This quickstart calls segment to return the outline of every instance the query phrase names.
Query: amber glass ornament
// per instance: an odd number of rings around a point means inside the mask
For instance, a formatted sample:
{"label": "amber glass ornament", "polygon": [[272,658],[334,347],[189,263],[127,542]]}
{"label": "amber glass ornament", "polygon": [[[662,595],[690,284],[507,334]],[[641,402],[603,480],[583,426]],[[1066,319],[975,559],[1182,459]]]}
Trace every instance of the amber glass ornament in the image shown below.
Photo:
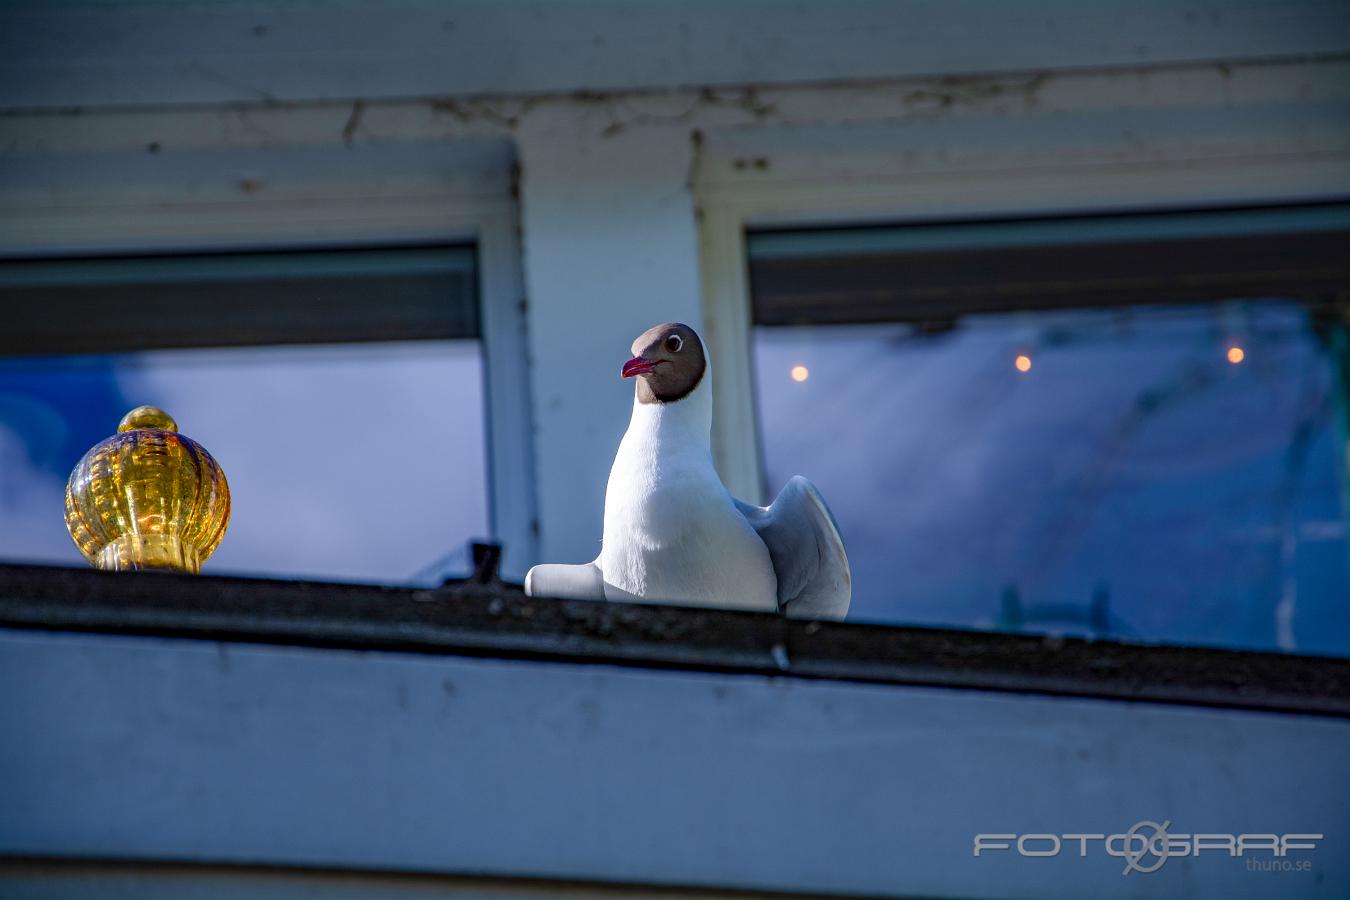
{"label": "amber glass ornament", "polygon": [[97,568],[108,570],[168,569],[198,574],[202,563],[215,551],[227,530],[230,510],[229,489],[222,469],[203,447],[177,432],[176,422],[162,410],[144,405],[128,413],[119,424],[118,433],[91,448],[72,471],[66,488],[65,519],[70,534],[85,557]]}

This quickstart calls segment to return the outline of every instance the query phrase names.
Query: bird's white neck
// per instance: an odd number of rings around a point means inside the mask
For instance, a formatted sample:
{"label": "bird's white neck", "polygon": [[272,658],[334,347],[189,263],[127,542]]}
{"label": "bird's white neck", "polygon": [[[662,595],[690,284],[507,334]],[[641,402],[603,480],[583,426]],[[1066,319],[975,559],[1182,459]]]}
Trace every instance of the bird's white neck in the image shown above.
{"label": "bird's white neck", "polygon": [[671,402],[642,403],[635,394],[632,413],[625,441],[639,438],[654,451],[661,444],[710,452],[710,438],[712,419],[711,371],[708,366],[695,389],[679,400]]}

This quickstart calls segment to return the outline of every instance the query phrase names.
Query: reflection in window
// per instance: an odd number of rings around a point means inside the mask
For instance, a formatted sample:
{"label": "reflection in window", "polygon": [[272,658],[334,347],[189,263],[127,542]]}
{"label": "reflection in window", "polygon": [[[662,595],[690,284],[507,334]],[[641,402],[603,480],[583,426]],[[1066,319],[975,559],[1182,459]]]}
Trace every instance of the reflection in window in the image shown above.
{"label": "reflection in window", "polygon": [[1350,205],[1327,202],[1297,206],[1103,214],[752,233],[747,238],[764,465],[770,491],[798,471],[816,481],[835,510],[855,568],[851,618],[1350,655],[1350,554],[1347,550],[1350,324]]}
{"label": "reflection in window", "polygon": [[114,431],[123,413],[143,403],[162,407],[218,460],[229,479],[233,501],[230,531],[206,568],[206,573],[430,584],[469,571],[467,541],[489,535],[485,449],[484,388],[471,248],[408,249],[4,264],[0,269],[0,300],[12,314],[0,355],[0,561],[84,566],[83,559],[64,529],[64,481],[82,453]]}
{"label": "reflection in window", "polygon": [[83,452],[113,431],[124,412],[143,403],[159,406],[175,414],[183,433],[204,445],[222,466],[230,483],[233,502],[231,528],[206,572],[399,583],[466,570],[465,542],[488,534],[480,353],[476,341],[438,341],[413,343],[159,351],[115,356],[0,360],[0,546],[4,560],[84,565],[62,521],[65,478]]}
{"label": "reflection in window", "polygon": [[940,330],[905,324],[757,328],[755,354],[766,476],[771,491],[796,472],[812,477],[832,505],[849,548],[856,582],[850,619],[1072,633],[1340,654],[1350,653],[1350,555],[1347,551],[1343,419],[1345,399],[1333,350],[1302,304],[1272,299],[1204,305],[968,315]]}

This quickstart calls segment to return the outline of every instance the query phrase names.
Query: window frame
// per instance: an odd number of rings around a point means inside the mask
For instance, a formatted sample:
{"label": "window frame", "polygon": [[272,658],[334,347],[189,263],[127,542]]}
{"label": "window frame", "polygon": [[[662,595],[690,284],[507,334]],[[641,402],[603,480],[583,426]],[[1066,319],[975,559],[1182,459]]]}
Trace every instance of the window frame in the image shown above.
{"label": "window frame", "polygon": [[[114,169],[101,179],[89,202],[60,208],[30,207],[19,197],[13,219],[0,222],[0,260],[132,255],[332,249],[344,246],[371,248],[451,244],[473,244],[477,255],[479,313],[483,367],[489,528],[503,547],[502,570],[520,579],[537,556],[536,508],[528,373],[520,361],[527,358],[518,214],[514,194],[514,150],[509,141],[472,139],[424,149],[429,171],[417,174],[426,188],[422,191],[391,190],[383,181],[397,173],[381,158],[343,174],[351,177],[327,194],[312,184],[276,186],[273,197],[226,202],[209,191],[185,191],[184,202],[172,206],[133,195],[123,204],[106,202],[120,191]],[[147,115],[160,123],[167,130],[175,125],[174,112]],[[192,170],[166,165],[166,179]],[[448,179],[433,169],[464,170]],[[241,184],[240,191],[249,196],[256,190]],[[33,227],[25,227],[25,216],[32,216]]]}
{"label": "window frame", "polygon": [[[699,214],[699,247],[704,320],[714,371],[713,456],[718,469],[732,495],[767,504],[763,448],[754,371],[753,318],[747,233],[753,230],[799,230],[1125,214],[1151,214],[1246,207],[1271,208],[1343,201],[1350,197],[1350,169],[1345,164],[1343,140],[1334,132],[1311,128],[1303,135],[1289,129],[1289,109],[1271,107],[1213,110],[1119,110],[1104,118],[1093,111],[1071,111],[1052,120],[983,118],[913,123],[898,119],[855,129],[836,123],[804,127],[791,134],[771,129],[704,131],[694,187]],[[1195,646],[1175,645],[1179,652],[1205,653]]]}
{"label": "window frame", "polygon": [[[753,161],[761,159],[756,141],[739,134],[721,146],[705,137],[707,154],[696,188],[700,213],[700,255],[705,327],[715,370],[713,452],[720,473],[732,495],[766,503],[752,353],[753,320],[746,235],[751,230],[878,226],[971,220],[1038,218],[1136,212],[1154,213],[1224,207],[1294,205],[1350,197],[1350,178],[1340,161],[1319,156],[1314,145],[1293,154],[1235,158],[1221,149],[1194,149],[1186,144],[1207,124],[1181,121],[1156,140],[1183,146],[1176,157],[1145,165],[1117,159],[1109,144],[1076,165],[1055,167],[1028,155],[997,169],[942,165],[919,172],[902,172],[893,164],[906,148],[890,133],[845,151],[831,146],[826,164],[812,141],[769,143],[774,168],[786,171],[782,177],[764,177]],[[996,120],[979,123],[991,146],[1009,145],[1010,152],[1027,137],[1007,134]],[[1240,127],[1257,131],[1266,124],[1261,115],[1252,115]],[[802,175],[818,167],[826,171],[820,178]]]}

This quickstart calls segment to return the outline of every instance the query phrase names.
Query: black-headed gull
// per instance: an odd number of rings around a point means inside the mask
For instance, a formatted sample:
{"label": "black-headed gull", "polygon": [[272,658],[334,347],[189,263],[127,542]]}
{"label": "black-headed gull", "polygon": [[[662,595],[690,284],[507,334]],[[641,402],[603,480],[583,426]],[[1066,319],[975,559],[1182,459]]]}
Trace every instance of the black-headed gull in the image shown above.
{"label": "black-headed gull", "polygon": [[645,331],[632,345],[633,358],[623,365],[622,376],[636,378],[632,418],[617,452],[606,489],[602,549],[598,559],[583,565],[538,565],[527,574],[524,590],[532,596],[653,602],[784,612],[796,616],[843,619],[851,600],[851,578],[846,552],[834,520],[817,489],[800,475],[792,478],[769,507],[754,506],[732,498],[713,468],[710,440],[712,416],[711,370],[701,338],[690,326],[668,322]]}

